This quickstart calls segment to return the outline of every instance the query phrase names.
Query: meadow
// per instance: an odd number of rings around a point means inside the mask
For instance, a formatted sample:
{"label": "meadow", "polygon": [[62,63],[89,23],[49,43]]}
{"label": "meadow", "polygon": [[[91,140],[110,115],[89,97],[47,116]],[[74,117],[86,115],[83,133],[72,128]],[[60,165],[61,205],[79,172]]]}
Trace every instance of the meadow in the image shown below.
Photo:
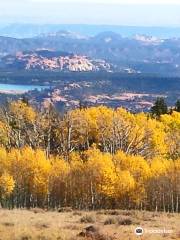
{"label": "meadow", "polygon": [[[57,211],[46,211],[41,209],[23,210],[8,210],[0,209],[0,239],[3,240],[81,240],[79,239],[90,240],[133,240],[137,239],[146,240],[162,240],[180,239],[180,219],[179,214],[142,211],[115,210],[85,211],[71,211],[71,209],[65,209]],[[141,226],[145,231],[160,230],[164,229],[172,231],[170,233],[144,233],[143,236],[136,236],[134,232],[137,226]]]}

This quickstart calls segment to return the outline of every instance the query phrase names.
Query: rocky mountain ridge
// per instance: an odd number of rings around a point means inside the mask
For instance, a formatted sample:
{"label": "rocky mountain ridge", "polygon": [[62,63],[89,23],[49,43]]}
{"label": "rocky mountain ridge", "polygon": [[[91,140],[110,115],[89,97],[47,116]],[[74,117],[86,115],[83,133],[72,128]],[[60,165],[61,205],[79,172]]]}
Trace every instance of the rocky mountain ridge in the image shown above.
{"label": "rocky mountain ridge", "polygon": [[[134,72],[149,73],[172,76],[180,76],[180,39],[177,38],[163,39],[151,36],[143,35],[138,35],[130,38],[124,37],[114,32],[108,31],[102,32],[95,36],[84,37],[67,31],[60,31],[57,32],[41,35],[37,37],[20,39],[5,37],[0,37],[0,53],[1,63],[3,60],[4,56],[10,55],[14,55],[18,52],[30,51],[34,52],[38,49],[46,49],[57,52],[58,51],[71,52],[75,55],[80,56],[86,56],[90,59],[101,59],[107,63],[109,63],[114,66],[116,71],[121,72],[125,69],[130,69],[130,72]],[[100,64],[104,66],[104,63]]]}
{"label": "rocky mountain ridge", "polygon": [[23,52],[19,52],[14,55],[9,55],[2,58],[1,65],[2,68],[10,69],[29,70],[47,70],[51,71],[56,70],[62,71],[79,72],[98,71],[102,70],[107,71],[111,71],[111,65],[106,62],[107,61],[101,60],[93,60],[83,55],[78,55],[70,53],[58,51],[52,51],[44,49],[43,50],[29,51]]}

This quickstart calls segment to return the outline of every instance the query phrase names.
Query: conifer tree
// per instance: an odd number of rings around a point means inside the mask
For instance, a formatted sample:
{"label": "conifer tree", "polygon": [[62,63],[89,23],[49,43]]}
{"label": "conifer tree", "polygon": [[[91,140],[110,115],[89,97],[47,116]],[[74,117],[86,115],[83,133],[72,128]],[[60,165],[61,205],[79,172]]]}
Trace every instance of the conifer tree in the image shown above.
{"label": "conifer tree", "polygon": [[157,98],[157,99],[154,105],[151,109],[151,112],[153,116],[159,117],[163,114],[167,114],[168,112],[168,108],[164,98]]}
{"label": "conifer tree", "polygon": [[177,100],[176,104],[175,105],[175,111],[180,112],[180,100]]}

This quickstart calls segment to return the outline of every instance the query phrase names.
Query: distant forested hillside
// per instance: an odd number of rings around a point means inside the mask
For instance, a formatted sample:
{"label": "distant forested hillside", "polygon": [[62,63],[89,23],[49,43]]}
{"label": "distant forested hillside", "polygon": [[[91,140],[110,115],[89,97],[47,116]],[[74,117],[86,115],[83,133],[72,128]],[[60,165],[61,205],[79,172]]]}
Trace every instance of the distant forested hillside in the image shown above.
{"label": "distant forested hillside", "polygon": [[171,76],[180,75],[180,53],[179,55],[180,47],[180,40],[176,38],[163,39],[144,35],[139,35],[132,37],[124,37],[114,32],[109,31],[107,32],[102,32],[94,36],[82,36],[66,31],[61,31],[50,34],[46,34],[31,38],[18,39],[6,37],[0,37],[0,54],[1,58],[0,65],[3,64],[3,57],[8,54],[13,55],[17,54],[17,52],[29,51],[33,51],[45,49],[56,51],[64,51],[79,55],[85,55],[95,60],[99,59],[104,60],[113,65],[118,72],[126,71],[131,72],[166,74]]}

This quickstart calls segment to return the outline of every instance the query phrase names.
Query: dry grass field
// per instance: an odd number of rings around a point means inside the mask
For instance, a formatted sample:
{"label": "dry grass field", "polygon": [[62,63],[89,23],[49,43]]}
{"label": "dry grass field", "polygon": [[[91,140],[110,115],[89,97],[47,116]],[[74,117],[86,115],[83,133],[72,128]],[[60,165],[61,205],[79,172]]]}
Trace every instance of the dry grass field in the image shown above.
{"label": "dry grass field", "polygon": [[[175,239],[180,239],[180,215],[169,213],[160,213],[146,212],[132,211],[110,210],[103,210],[95,212],[75,211],[70,211],[70,209],[64,209],[60,212],[55,211],[53,212],[48,212],[38,209],[28,211],[26,210],[4,210],[0,209],[0,240],[82,240],[92,239],[95,240],[132,240],[136,239],[145,240],[158,240],[162,239],[166,240]],[[134,231],[137,226],[143,227],[145,233],[141,236],[136,236]],[[147,233],[147,231],[162,230],[171,230],[171,233]]]}

